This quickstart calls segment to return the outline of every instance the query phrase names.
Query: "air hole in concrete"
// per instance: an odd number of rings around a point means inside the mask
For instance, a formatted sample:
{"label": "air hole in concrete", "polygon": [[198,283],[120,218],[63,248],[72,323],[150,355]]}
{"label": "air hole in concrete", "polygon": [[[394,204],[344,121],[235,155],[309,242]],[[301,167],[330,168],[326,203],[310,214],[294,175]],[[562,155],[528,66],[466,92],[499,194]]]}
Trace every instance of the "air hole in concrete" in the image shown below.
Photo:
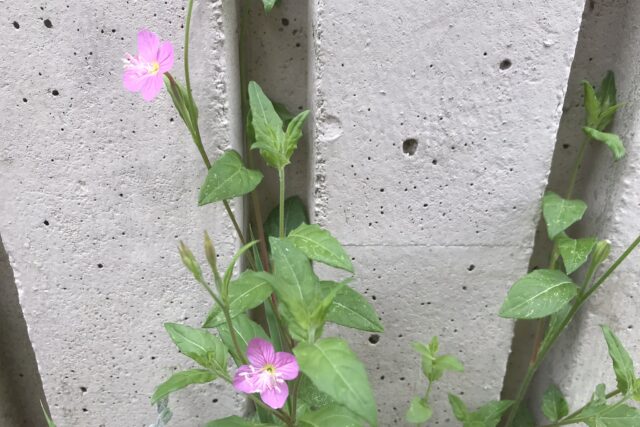
{"label": "air hole in concrete", "polygon": [[217,403],[218,401],[217,397],[216,399],[215,397],[212,401],[212,403]]}
{"label": "air hole in concrete", "polygon": [[404,153],[410,155],[408,156],[413,156],[416,152],[418,144],[418,142],[416,139],[410,138],[412,139],[408,139],[403,142],[403,151]]}
{"label": "air hole in concrete", "polygon": [[563,149],[568,149],[570,146],[570,144],[564,144],[562,145]]}
{"label": "air hole in concrete", "polygon": [[44,225],[48,226],[50,224],[48,220],[45,220],[43,221]]}
{"label": "air hole in concrete", "polygon": [[471,264],[467,269],[469,270],[467,271],[473,271],[475,269],[475,265]]}
{"label": "air hole in concrete", "polygon": [[98,263],[100,264],[97,264],[98,269],[99,268],[103,268],[103,264],[102,263]]}
{"label": "air hole in concrete", "polygon": [[289,20],[286,18],[282,18],[281,22],[283,26],[288,26],[289,24]]}
{"label": "air hole in concrete", "polygon": [[22,100],[24,103],[28,102],[27,98],[23,98]]}
{"label": "air hole in concrete", "polygon": [[15,29],[19,29],[20,27],[19,23],[17,21],[13,21],[13,25]]}
{"label": "air hole in concrete", "polygon": [[51,91],[52,95],[57,96],[59,95],[59,91],[56,89],[55,89]]}
{"label": "air hole in concrete", "polygon": [[381,337],[377,334],[374,334],[370,335],[369,339],[368,339],[371,344],[376,344],[379,342],[380,338]]}
{"label": "air hole in concrete", "polygon": [[45,19],[44,21],[44,25],[48,28],[52,28],[52,23],[50,19]]}
{"label": "air hole in concrete", "polygon": [[433,159],[432,162],[433,165],[437,165],[438,162],[437,159]]}
{"label": "air hole in concrete", "polygon": [[512,64],[511,60],[507,59],[505,59],[501,61],[499,67],[501,70],[505,70],[510,68],[512,65]]}
{"label": "air hole in concrete", "polygon": [[87,392],[87,387],[81,386],[80,388],[83,393]]}

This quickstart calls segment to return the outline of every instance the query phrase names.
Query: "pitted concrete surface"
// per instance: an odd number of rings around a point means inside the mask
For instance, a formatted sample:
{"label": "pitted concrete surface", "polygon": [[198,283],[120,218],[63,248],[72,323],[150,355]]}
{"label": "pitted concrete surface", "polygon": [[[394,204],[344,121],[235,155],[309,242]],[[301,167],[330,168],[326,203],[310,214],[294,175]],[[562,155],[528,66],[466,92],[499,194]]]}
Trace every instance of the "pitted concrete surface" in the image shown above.
{"label": "pitted concrete surface", "polygon": [[[318,0],[314,2],[315,47],[314,60],[316,131],[316,221],[334,232],[358,262],[356,287],[376,291],[375,304],[388,331],[372,351],[365,335],[351,334],[355,346],[365,359],[374,382],[383,425],[404,424],[403,415],[414,392],[424,386],[416,356],[408,349],[412,340],[428,341],[433,334],[441,335],[444,349],[459,355],[466,365],[465,374],[446,376],[440,395],[436,392],[435,423],[455,426],[444,392],[464,393],[463,399],[472,408],[499,397],[512,335],[512,322],[497,318],[497,311],[511,283],[527,271],[542,194],[549,169],[584,3],[576,0],[522,4],[502,1],[448,2],[405,0],[391,2]],[[427,308],[419,303],[433,301]]]}
{"label": "pitted concrete surface", "polygon": [[[611,254],[600,273],[611,264],[640,233],[640,197],[638,193],[640,186],[640,152],[638,148],[638,109],[640,69],[636,59],[639,53],[640,33],[636,20],[640,13],[640,5],[632,1],[601,1],[586,9],[565,105],[565,112],[559,134],[549,185],[559,191],[566,187],[567,176],[563,174],[573,163],[580,142],[584,137],[579,130],[584,119],[581,80],[586,79],[597,84],[609,68],[615,72],[618,91],[618,101],[627,103],[617,114],[612,130],[620,135],[627,150],[627,157],[616,163],[607,148],[598,143],[591,143],[574,196],[586,201],[589,207],[581,226],[573,231],[576,237],[596,236],[612,241]],[[531,407],[538,408],[541,404],[539,398],[551,381],[558,384],[567,397],[571,408],[577,409],[588,401],[598,383],[606,383],[609,391],[615,388],[615,378],[600,325],[609,325],[623,343],[636,363],[640,341],[637,333],[639,312],[636,301],[640,274],[639,264],[640,254],[636,251],[621,266],[618,270],[584,307],[564,335],[559,339],[556,349],[550,353],[537,378],[533,388]]]}
{"label": "pitted concrete surface", "polygon": [[[4,55],[0,93],[4,120],[0,156],[0,233],[11,263],[50,410],[60,426],[146,426],[155,421],[155,410],[148,400],[155,386],[177,369],[194,366],[176,350],[161,325],[167,320],[199,325],[209,308],[209,299],[182,266],[176,248],[181,238],[204,260],[201,235],[206,228],[218,244],[219,253],[227,260],[237,244],[222,207],[197,207],[197,193],[206,171],[166,92],[151,104],[121,88],[122,53],[135,51],[137,30],[144,27],[175,43],[177,65],[182,61],[184,2],[150,2],[117,0],[99,1],[2,2],[0,44]],[[199,104],[206,147],[213,158],[238,137],[231,98],[227,72],[235,51],[235,32],[232,2],[223,11],[221,1],[197,2],[193,28],[192,74]],[[176,426],[193,426],[240,410],[242,399],[223,386],[200,386],[175,394],[171,401]],[[222,21],[232,24],[226,40]],[[178,65],[174,74],[182,80],[183,73]]]}

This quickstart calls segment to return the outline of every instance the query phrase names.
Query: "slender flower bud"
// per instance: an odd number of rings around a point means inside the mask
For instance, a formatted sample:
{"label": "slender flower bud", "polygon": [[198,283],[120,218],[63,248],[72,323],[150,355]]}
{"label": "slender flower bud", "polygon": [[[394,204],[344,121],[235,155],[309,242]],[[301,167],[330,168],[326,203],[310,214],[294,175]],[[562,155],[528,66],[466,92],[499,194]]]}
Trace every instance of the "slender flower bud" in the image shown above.
{"label": "slender flower bud", "polygon": [[602,264],[608,257],[610,253],[611,247],[611,243],[607,240],[601,240],[596,244],[593,255],[592,261],[596,266]]}

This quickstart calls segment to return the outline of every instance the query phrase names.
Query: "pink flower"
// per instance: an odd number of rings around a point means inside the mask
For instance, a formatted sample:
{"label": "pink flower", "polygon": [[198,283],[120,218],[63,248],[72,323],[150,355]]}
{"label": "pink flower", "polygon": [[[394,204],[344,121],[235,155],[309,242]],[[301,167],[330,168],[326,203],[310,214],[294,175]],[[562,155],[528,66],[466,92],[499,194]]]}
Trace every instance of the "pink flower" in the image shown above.
{"label": "pink flower", "polygon": [[262,400],[271,408],[278,409],[283,407],[289,393],[287,384],[284,380],[293,380],[298,376],[299,368],[297,361],[292,354],[284,352],[275,352],[273,345],[269,342],[259,338],[254,338],[248,343],[247,354],[250,364],[240,366],[235,375],[233,383],[236,390],[249,394],[259,393]]}
{"label": "pink flower", "polygon": [[147,30],[141,30],[138,34],[138,55],[134,56],[127,53],[124,59],[124,70],[123,82],[126,89],[133,92],[141,92],[143,99],[149,101],[155,98],[161,90],[163,85],[163,75],[172,68],[174,61],[174,56],[173,47],[170,42],[160,42],[158,35]]}

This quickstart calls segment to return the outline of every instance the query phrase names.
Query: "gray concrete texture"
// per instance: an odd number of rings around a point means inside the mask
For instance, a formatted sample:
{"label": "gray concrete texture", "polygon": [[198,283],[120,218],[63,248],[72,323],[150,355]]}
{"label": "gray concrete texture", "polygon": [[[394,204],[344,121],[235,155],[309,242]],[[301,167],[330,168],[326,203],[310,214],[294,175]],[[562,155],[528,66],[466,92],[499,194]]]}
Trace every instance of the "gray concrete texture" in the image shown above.
{"label": "gray concrete texture", "polygon": [[[11,264],[43,385],[52,414],[60,426],[145,426],[155,421],[155,410],[148,401],[153,388],[177,369],[192,366],[173,346],[161,324],[167,320],[199,325],[210,307],[208,298],[182,266],[177,251],[178,239],[186,241],[203,260],[202,233],[206,228],[217,243],[221,259],[226,260],[237,245],[231,228],[220,205],[197,208],[197,191],[207,173],[186,130],[166,93],[150,104],[122,88],[122,57],[125,51],[135,53],[137,30],[146,27],[175,43],[177,64],[181,64],[184,13],[183,2],[80,1],[1,2],[0,47],[2,51],[0,96],[3,115],[2,144],[0,150],[0,233]],[[229,67],[235,70],[235,25],[225,34],[223,24],[234,21],[232,2],[223,12],[220,1],[199,2],[195,10],[192,71],[206,147],[213,157],[237,139],[240,124],[233,102],[238,88],[227,81]],[[217,385],[205,385],[175,396],[172,400],[176,426],[191,426],[240,410],[243,399]],[[181,67],[176,67],[175,75],[182,80]]]}
{"label": "gray concrete texture", "polygon": [[417,373],[420,363],[409,347],[413,340],[427,341],[434,335],[441,336],[443,348],[458,356],[467,366],[464,375],[448,375],[435,394],[434,425],[457,425],[446,403],[446,392],[458,393],[472,409],[500,395],[514,324],[496,316],[509,286],[527,271],[542,194],[550,164],[583,8],[583,1],[529,2],[344,1],[321,0],[315,2],[315,40],[316,178],[315,209],[316,221],[332,230],[354,257],[359,276],[354,285],[373,297],[387,331],[374,347],[362,334],[351,334],[354,345],[371,369],[383,425],[404,425],[403,415],[413,394],[424,392],[425,382]]}
{"label": "gray concrete texture", "polygon": [[[495,316],[510,284],[528,270],[541,197],[546,184],[563,105],[579,103],[572,91],[564,102],[584,4],[578,0],[527,2],[484,0],[478,2],[285,0],[266,18],[257,0],[238,7],[247,17],[243,50],[248,75],[291,110],[312,109],[314,130],[297,156],[300,165],[289,170],[289,194],[299,194],[309,202],[315,221],[330,229],[347,247],[359,275],[353,285],[369,295],[387,329],[375,345],[367,334],[349,333],[348,338],[367,364],[381,412],[381,425],[406,425],[402,418],[411,396],[424,388],[410,343],[440,335],[443,349],[464,360],[466,373],[448,376],[435,392],[435,425],[456,425],[446,403],[446,392],[459,393],[471,408],[499,397],[514,325]],[[160,324],[165,320],[198,325],[209,303],[179,263],[176,241],[183,238],[201,258],[202,231],[208,228],[225,260],[238,244],[220,207],[196,208],[196,194],[206,172],[166,93],[150,105],[121,88],[119,59],[125,50],[135,50],[135,31],[144,26],[175,42],[178,65],[181,61],[183,2],[67,2],[52,0],[42,5],[3,2],[0,45],[6,53],[0,68],[7,82],[0,87],[4,120],[0,162],[0,233],[11,263],[16,287],[50,409],[61,426],[149,425],[155,417],[147,399],[156,384],[176,369],[190,366],[169,341]],[[229,145],[238,147],[240,133],[237,1],[196,1],[192,69],[206,145],[213,158]],[[637,202],[628,190],[638,183],[635,152],[626,159],[586,198],[597,206],[593,213],[610,203],[621,208],[617,215],[597,215],[597,224],[620,244],[628,242]],[[241,410],[243,400],[225,386],[198,386],[172,397],[173,426],[191,426]],[[621,46],[612,35],[598,52],[598,68],[589,70],[596,76],[609,65],[609,54],[619,48],[620,99],[633,98],[637,70],[631,61],[634,29],[631,23]],[[594,14],[631,16],[632,2],[597,2]],[[264,213],[274,204],[273,177],[266,175]],[[625,111],[621,131],[633,134],[635,109]],[[584,353],[596,338],[593,326],[585,328]],[[632,271],[620,276],[629,286],[620,298],[631,299]],[[580,395],[570,373],[562,385]],[[563,368],[570,359],[558,353],[556,366]],[[586,352],[577,366],[593,363]],[[591,66],[586,56],[579,56],[581,67]],[[574,76],[569,85],[573,91],[581,76]],[[32,362],[33,389],[39,388]]]}
{"label": "gray concrete texture", "polygon": [[[589,207],[584,220],[574,231],[574,235],[582,237],[594,235],[612,241],[611,254],[605,268],[640,234],[639,197],[640,180],[638,140],[639,111],[638,107],[640,70],[637,59],[639,53],[640,31],[637,25],[637,18],[640,14],[640,5],[636,1],[597,1],[586,8],[564,109],[549,186],[557,191],[566,187],[566,176],[583,136],[579,131],[584,115],[580,83],[583,78],[597,84],[608,69],[615,71],[619,102],[627,103],[617,116],[612,131],[620,135],[627,149],[627,157],[616,163],[607,148],[592,142],[578,181],[576,196],[586,201]],[[640,346],[638,319],[640,315],[636,302],[640,273],[640,255],[636,250],[584,308],[560,340],[555,350],[551,352],[534,385],[531,406],[536,409],[541,403],[535,396],[540,396],[551,382],[555,382],[565,392],[572,407],[578,408],[587,402],[598,383],[606,383],[609,391],[615,388],[615,379],[600,325],[609,325],[618,336],[637,363]]]}

